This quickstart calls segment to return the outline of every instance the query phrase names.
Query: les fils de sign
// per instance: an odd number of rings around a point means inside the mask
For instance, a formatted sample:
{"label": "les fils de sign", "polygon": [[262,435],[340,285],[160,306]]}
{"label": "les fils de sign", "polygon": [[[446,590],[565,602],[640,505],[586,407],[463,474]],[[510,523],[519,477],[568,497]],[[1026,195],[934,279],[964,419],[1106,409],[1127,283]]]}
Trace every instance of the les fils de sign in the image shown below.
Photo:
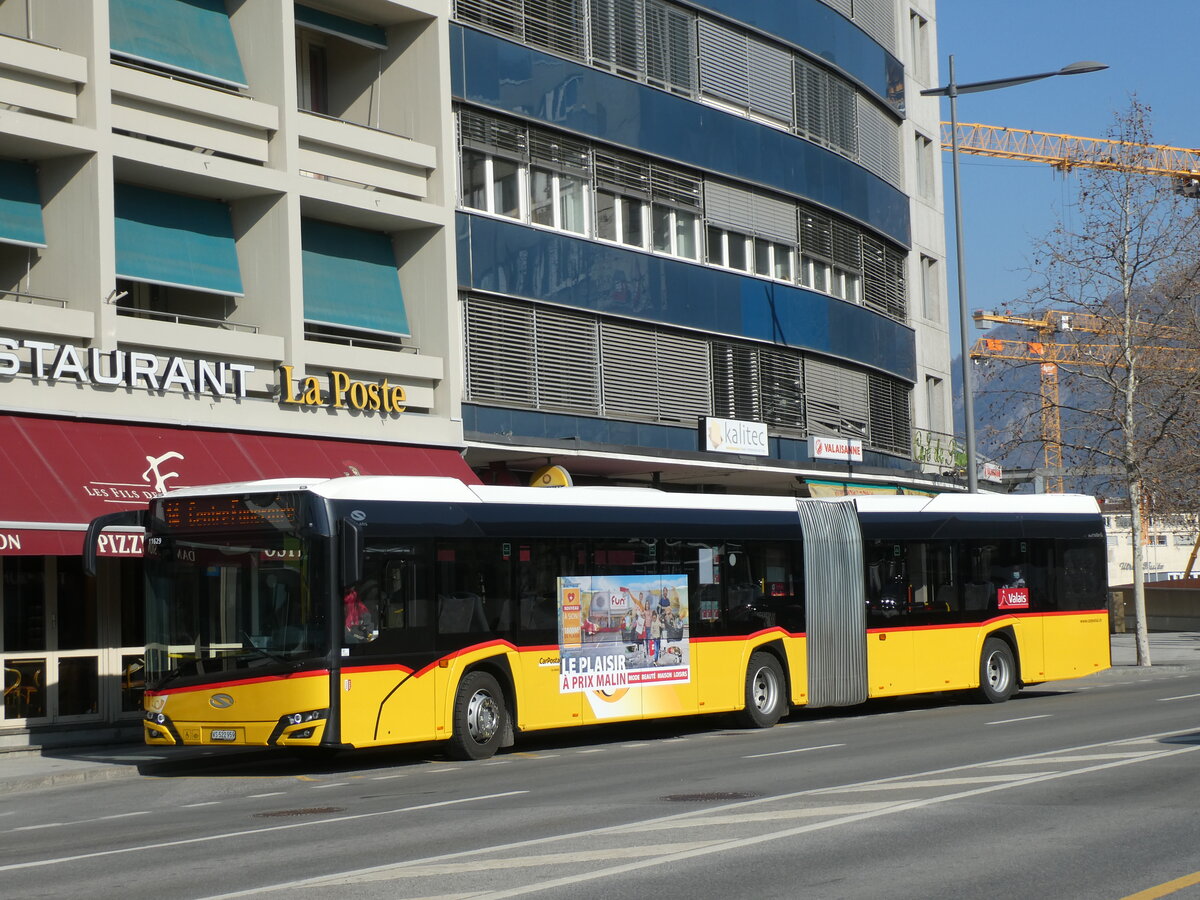
{"label": "les fils de sign", "polygon": [[352,380],[345,372],[335,370],[328,373],[327,387],[323,387],[321,380],[315,376],[307,376],[298,380],[293,376],[294,367],[290,365],[280,365],[282,395],[279,399],[281,403],[305,406],[329,406],[333,408],[400,413],[406,411],[406,395],[403,387],[389,384],[387,380],[371,383]]}

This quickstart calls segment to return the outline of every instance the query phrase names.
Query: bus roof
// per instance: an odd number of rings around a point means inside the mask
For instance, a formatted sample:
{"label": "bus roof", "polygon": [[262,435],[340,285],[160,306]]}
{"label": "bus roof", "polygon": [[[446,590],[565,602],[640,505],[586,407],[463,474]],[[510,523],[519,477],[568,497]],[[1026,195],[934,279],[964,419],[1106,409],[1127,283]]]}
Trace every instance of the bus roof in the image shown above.
{"label": "bus roof", "polygon": [[[482,503],[563,506],[630,507],[673,509],[785,511],[795,509],[796,498],[781,496],[668,492],[652,488],[607,486],[544,488],[486,485],[467,485],[455,478],[432,476],[347,476],[332,478],[285,478],[184,488],[169,492],[171,497],[289,491],[310,491],[329,500],[394,501],[450,503]],[[925,513],[933,515],[977,514],[1099,515],[1099,507],[1094,497],[1074,494],[977,494],[955,493],[930,497],[914,495],[862,495],[805,502],[845,502],[852,499],[861,513]]]}

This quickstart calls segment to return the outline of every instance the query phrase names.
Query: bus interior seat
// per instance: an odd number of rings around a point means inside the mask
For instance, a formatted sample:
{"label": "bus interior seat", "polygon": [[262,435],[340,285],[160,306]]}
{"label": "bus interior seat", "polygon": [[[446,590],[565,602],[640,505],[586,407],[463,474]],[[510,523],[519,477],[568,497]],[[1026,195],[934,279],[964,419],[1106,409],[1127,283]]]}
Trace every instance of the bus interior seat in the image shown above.
{"label": "bus interior seat", "polygon": [[950,584],[943,584],[938,586],[935,595],[935,601],[934,608],[938,611],[949,611],[954,610],[957,606],[957,592],[955,586]]}
{"label": "bus interior seat", "polygon": [[484,613],[482,600],[478,595],[468,592],[457,592],[453,594],[439,596],[438,631],[443,634],[477,632],[490,630]]}
{"label": "bus interior seat", "polygon": [[981,611],[987,609],[993,593],[993,588],[991,584],[986,582],[981,584],[969,583],[965,585],[964,600],[964,609],[968,611]]}

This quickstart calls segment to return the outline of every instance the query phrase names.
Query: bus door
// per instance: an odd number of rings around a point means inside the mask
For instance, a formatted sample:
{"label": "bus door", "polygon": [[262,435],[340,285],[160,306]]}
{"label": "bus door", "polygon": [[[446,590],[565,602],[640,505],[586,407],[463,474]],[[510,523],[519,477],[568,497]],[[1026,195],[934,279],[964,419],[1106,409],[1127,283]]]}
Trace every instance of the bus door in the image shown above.
{"label": "bus door", "polygon": [[863,546],[856,508],[852,502],[839,502],[798,500],[797,505],[803,533],[807,635],[808,705],[813,707],[851,705],[865,701],[868,696],[866,653],[866,622],[863,580]]}

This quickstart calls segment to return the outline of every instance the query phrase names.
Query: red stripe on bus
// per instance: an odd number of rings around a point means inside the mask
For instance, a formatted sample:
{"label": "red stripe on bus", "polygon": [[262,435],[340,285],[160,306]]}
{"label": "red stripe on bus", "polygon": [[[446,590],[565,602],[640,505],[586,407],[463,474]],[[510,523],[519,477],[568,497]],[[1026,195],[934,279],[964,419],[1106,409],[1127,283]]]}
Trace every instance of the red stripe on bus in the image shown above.
{"label": "red stripe on bus", "polygon": [[262,676],[256,678],[219,682],[209,684],[145,691],[145,696],[163,696],[178,693],[187,693],[235,687],[251,684],[263,683],[319,676],[324,677],[330,674],[329,670],[316,670],[304,672],[273,676]]}

